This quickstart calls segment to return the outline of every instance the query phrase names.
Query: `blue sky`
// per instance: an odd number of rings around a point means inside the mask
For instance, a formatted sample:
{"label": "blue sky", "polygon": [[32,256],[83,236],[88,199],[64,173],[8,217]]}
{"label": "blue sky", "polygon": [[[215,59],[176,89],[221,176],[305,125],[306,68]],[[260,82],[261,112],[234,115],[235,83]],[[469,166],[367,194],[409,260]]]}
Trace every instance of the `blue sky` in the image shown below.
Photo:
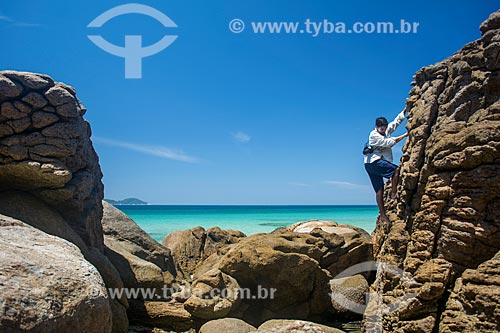
{"label": "blue sky", "polygon": [[[361,150],[376,117],[393,118],[404,106],[414,73],[420,68],[448,57],[465,44],[480,37],[479,24],[500,6],[494,1],[349,1],[257,0],[249,1],[160,0],[139,2],[165,13],[178,27],[166,27],[151,17],[135,14],[117,16],[99,28],[86,27],[92,20],[110,8],[130,2],[124,1],[79,1],[20,0],[2,2],[0,6],[1,68],[45,73],[76,88],[79,97],[88,110],[85,118],[92,124],[94,145],[100,157],[106,197],[116,199],[135,197],[157,204],[375,204],[375,197],[363,167]],[[278,21],[303,22],[307,19],[345,23],[407,20],[420,23],[416,34],[326,34],[315,37],[308,34],[253,34],[250,22]],[[103,52],[86,37],[97,33],[111,43],[123,45],[125,35],[142,35],[143,45],[154,44],[165,35],[178,35],[177,39],[166,50],[142,60],[142,79],[124,79],[124,59]],[[246,29],[237,35],[227,27],[235,17],[246,22]],[[402,155],[400,143],[394,150],[396,160]],[[395,134],[402,134],[405,128],[400,128]]]}

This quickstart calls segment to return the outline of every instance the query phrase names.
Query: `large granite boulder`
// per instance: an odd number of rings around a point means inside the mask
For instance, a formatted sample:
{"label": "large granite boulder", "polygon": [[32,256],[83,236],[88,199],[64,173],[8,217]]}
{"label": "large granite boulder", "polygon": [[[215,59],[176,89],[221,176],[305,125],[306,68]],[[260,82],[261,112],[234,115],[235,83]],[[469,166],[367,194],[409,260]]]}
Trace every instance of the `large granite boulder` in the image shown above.
{"label": "large granite boulder", "polygon": [[[202,227],[197,227],[187,230],[176,231],[164,237],[162,244],[171,250],[179,277],[189,281],[192,279],[199,268],[199,275],[212,268],[214,263],[219,259],[221,255],[225,254],[232,244],[236,244],[246,235],[242,232],[233,230],[222,230],[218,227],[210,228],[206,230]],[[210,264],[200,268],[206,259],[211,256]]]}
{"label": "large granite boulder", "polygon": [[[444,61],[423,68],[417,72],[407,104],[409,137],[404,147],[401,162],[401,178],[398,187],[399,200],[390,200],[389,192],[384,193],[390,223],[378,222],[375,234],[375,253],[379,261],[388,262],[412,275],[412,279],[394,277],[385,272],[379,272],[372,288],[375,296],[369,302],[374,306],[366,315],[366,329],[370,331],[411,332],[499,332],[500,312],[496,305],[499,297],[498,272],[494,267],[500,246],[500,59],[500,12],[495,12],[481,26],[482,37],[466,46]],[[416,295],[398,303],[398,299],[411,294]]]}
{"label": "large granite boulder", "polygon": [[219,333],[223,332],[240,333],[245,333],[254,332],[258,330],[249,324],[239,319],[235,318],[226,318],[220,319],[212,320],[206,323],[200,328],[199,333]]}
{"label": "large granite boulder", "polygon": [[[79,248],[86,260],[92,263],[98,270],[108,288],[116,288],[120,289],[124,287],[118,271],[116,269],[106,256],[97,249],[86,245],[82,239],[58,212],[41,200],[31,194],[20,191],[6,191],[0,193],[0,212],[5,215],[22,221],[44,232],[64,239],[74,244]],[[113,332],[127,332],[127,327],[126,308],[128,304],[126,297],[123,296],[118,298],[110,300],[113,313]]]}
{"label": "large granite boulder", "polygon": [[187,331],[195,333],[194,327],[199,327],[200,325],[191,315],[190,313],[183,308],[182,304],[159,301],[146,301],[142,303],[136,302],[132,302],[128,312],[133,312],[133,316],[131,316],[131,331],[143,331],[148,333],[155,332],[164,332],[164,330],[170,332],[183,332]]}
{"label": "large granite boulder", "polygon": [[[327,234],[339,236],[342,240],[341,246],[335,249],[335,251],[327,254],[322,263],[322,267],[326,268],[334,277],[354,264],[359,262],[372,260],[373,256],[373,246],[371,236],[364,230],[357,227],[345,224],[340,224],[333,221],[323,220],[310,220],[296,223],[290,226],[276,229],[274,233],[280,232],[284,230],[298,233],[309,234],[313,233],[317,229],[323,231],[323,233],[316,233],[316,235],[325,235]],[[366,273],[367,278],[370,274]]]}
{"label": "large granite boulder", "polygon": [[[260,234],[247,237],[220,259],[218,268],[223,272],[235,278],[242,288],[248,288],[253,296],[248,296],[242,301],[245,305],[241,317],[252,324],[259,324],[265,320],[285,316],[304,319],[313,314],[319,314],[324,312],[328,309],[329,301],[327,293],[328,282],[331,277],[330,273],[318,265],[322,255],[320,239],[310,235],[291,233],[271,234]],[[262,295],[261,299],[257,299],[259,290],[265,291],[267,295]]]}
{"label": "large granite boulder", "polygon": [[11,190],[0,192],[0,214],[2,214],[19,220],[47,233],[67,240],[79,247],[82,252],[87,252],[89,248],[76,232],[66,221],[61,215],[50,206],[32,194],[21,191]]}
{"label": "large granite boulder", "polygon": [[[122,288],[123,284],[118,272],[103,253],[104,247],[101,223],[103,190],[102,177],[97,157],[90,140],[91,133],[89,124],[82,118],[86,111],[76,96],[74,89],[62,83],[56,83],[47,75],[9,71],[1,71],[0,76],[0,214],[20,220],[52,235],[60,237],[78,246],[84,257],[96,267],[104,280],[107,287],[114,288]],[[128,305],[125,297],[109,300],[113,313],[113,332],[127,332],[127,319],[124,308]]]}
{"label": "large granite boulder", "polygon": [[[258,234],[244,238],[227,252],[217,264],[217,268],[235,279],[248,295],[242,295],[241,305],[230,313],[250,323],[258,325],[266,320],[276,318],[289,318],[306,319],[334,312],[331,302],[329,281],[347,266],[370,260],[371,256],[359,256],[357,251],[350,252],[346,244],[353,239],[361,239],[360,243],[352,248],[358,247],[365,243],[370,245],[370,237],[366,232],[351,228],[347,233],[348,226],[343,226],[338,234],[333,230],[339,225],[330,221],[331,230],[325,231],[317,227],[305,232],[296,232],[281,228],[270,234]],[[340,268],[335,268],[335,263],[340,263]],[[367,254],[372,254],[368,249]]]}
{"label": "large granite boulder", "polygon": [[235,279],[217,269],[212,269],[193,282],[191,289],[191,295],[184,303],[184,308],[195,317],[207,320],[221,318],[226,316],[234,309],[238,307],[240,300],[240,295],[239,291],[240,287]]}
{"label": "large granite boulder", "polygon": [[107,239],[113,239],[117,241],[125,243],[131,253],[158,266],[164,271],[173,270],[173,261],[169,249],[163,246],[157,242],[143,230],[129,217],[117,208],[103,200],[103,214],[102,225],[103,231]]}
{"label": "large granite boulder", "polygon": [[330,294],[333,308],[337,315],[337,319],[351,320],[358,319],[364,311],[366,307],[366,303],[369,293],[369,285],[364,276],[360,274],[346,277],[332,279],[329,281],[331,292]]}
{"label": "large granite boulder", "polygon": [[103,238],[101,226],[103,187],[101,180],[102,176],[97,157],[90,139],[91,132],[89,124],[83,118],[86,110],[78,99],[73,88],[62,83],[56,83],[47,75],[10,71],[0,71],[0,190],[20,190],[35,195],[61,214],[68,223],[86,244],[103,251]]}
{"label": "large granite boulder", "polygon": [[95,267],[85,260],[79,249],[73,244],[55,236],[49,235],[22,222],[0,214],[0,332],[69,332],[75,329],[86,332],[112,332],[112,312],[104,282]]}
{"label": "large granite boulder", "polygon": [[129,307],[127,312],[130,323],[136,327],[155,327],[159,329],[176,330],[188,330],[195,326],[196,320],[192,318],[191,314],[184,309],[182,303],[169,302],[174,291],[176,272],[170,250],[157,242],[144,231],[130,218],[118,209],[107,202],[103,202],[104,212],[102,222],[105,246],[105,254],[117,269],[126,290],[141,291],[128,299]]}
{"label": "large granite boulder", "polygon": [[258,327],[257,333],[345,333],[338,329],[331,327],[311,322],[300,320],[277,320],[276,319],[267,321]]}
{"label": "large granite boulder", "polygon": [[176,274],[172,258],[169,250],[154,240],[131,219],[117,208],[106,202],[103,202],[104,211],[102,223],[106,248],[105,253],[119,272],[126,288],[132,288],[141,287],[162,289],[164,284],[170,284],[173,280]]}
{"label": "large granite boulder", "polygon": [[344,333],[342,330],[312,322],[300,320],[273,319],[265,322],[257,329],[253,326],[237,318],[224,318],[210,321],[201,326],[199,333],[218,333],[222,332],[235,333],[248,333],[252,332],[259,333]]}

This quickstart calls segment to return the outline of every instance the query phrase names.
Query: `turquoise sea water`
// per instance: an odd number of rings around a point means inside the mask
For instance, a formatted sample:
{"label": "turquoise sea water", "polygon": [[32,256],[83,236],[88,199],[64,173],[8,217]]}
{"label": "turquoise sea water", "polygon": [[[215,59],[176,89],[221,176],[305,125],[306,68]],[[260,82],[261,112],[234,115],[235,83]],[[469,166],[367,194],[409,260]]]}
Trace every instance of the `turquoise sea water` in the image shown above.
{"label": "turquoise sea water", "polygon": [[324,219],[353,225],[362,228],[370,233],[374,230],[378,210],[376,206],[347,205],[313,206],[300,206],[296,205],[290,206],[225,206],[219,205],[215,206],[167,205],[147,205],[143,206],[121,205],[117,207],[129,216],[142,228],[156,240],[160,242],[164,236],[176,230],[184,230],[199,226],[206,228],[218,226],[222,229],[230,229],[239,230],[248,235],[263,232],[270,232],[276,228],[311,219]]}

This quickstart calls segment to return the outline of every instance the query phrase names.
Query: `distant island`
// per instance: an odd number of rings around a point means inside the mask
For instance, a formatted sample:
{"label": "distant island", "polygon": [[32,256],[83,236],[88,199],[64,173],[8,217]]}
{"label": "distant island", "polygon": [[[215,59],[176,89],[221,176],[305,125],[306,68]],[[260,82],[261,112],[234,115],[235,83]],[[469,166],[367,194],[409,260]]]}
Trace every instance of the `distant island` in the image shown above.
{"label": "distant island", "polygon": [[128,199],[119,200],[103,199],[107,202],[113,205],[148,205],[148,203],[136,198],[126,198]]}

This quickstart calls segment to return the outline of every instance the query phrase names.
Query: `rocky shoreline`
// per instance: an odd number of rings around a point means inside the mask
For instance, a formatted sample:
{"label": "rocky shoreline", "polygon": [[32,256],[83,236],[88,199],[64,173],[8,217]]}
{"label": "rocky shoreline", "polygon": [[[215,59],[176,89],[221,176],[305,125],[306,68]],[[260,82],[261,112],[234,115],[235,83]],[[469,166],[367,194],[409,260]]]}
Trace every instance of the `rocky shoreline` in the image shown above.
{"label": "rocky shoreline", "polygon": [[409,137],[403,149],[398,199],[392,201],[386,192],[385,201],[391,223],[378,222],[373,236],[358,228],[329,221],[312,220],[277,229],[270,233],[247,236],[238,231],[199,227],[167,234],[160,245],[133,221],[115,207],[103,201],[102,173],[91,140],[91,127],[84,118],[86,110],[76,96],[76,90],[43,74],[9,71],[0,71],[0,332],[235,332],[347,332],[350,328],[340,324],[363,321],[363,332],[500,332],[500,12],[495,12],[481,26],[482,36],[446,60],[418,71],[407,101]]}

